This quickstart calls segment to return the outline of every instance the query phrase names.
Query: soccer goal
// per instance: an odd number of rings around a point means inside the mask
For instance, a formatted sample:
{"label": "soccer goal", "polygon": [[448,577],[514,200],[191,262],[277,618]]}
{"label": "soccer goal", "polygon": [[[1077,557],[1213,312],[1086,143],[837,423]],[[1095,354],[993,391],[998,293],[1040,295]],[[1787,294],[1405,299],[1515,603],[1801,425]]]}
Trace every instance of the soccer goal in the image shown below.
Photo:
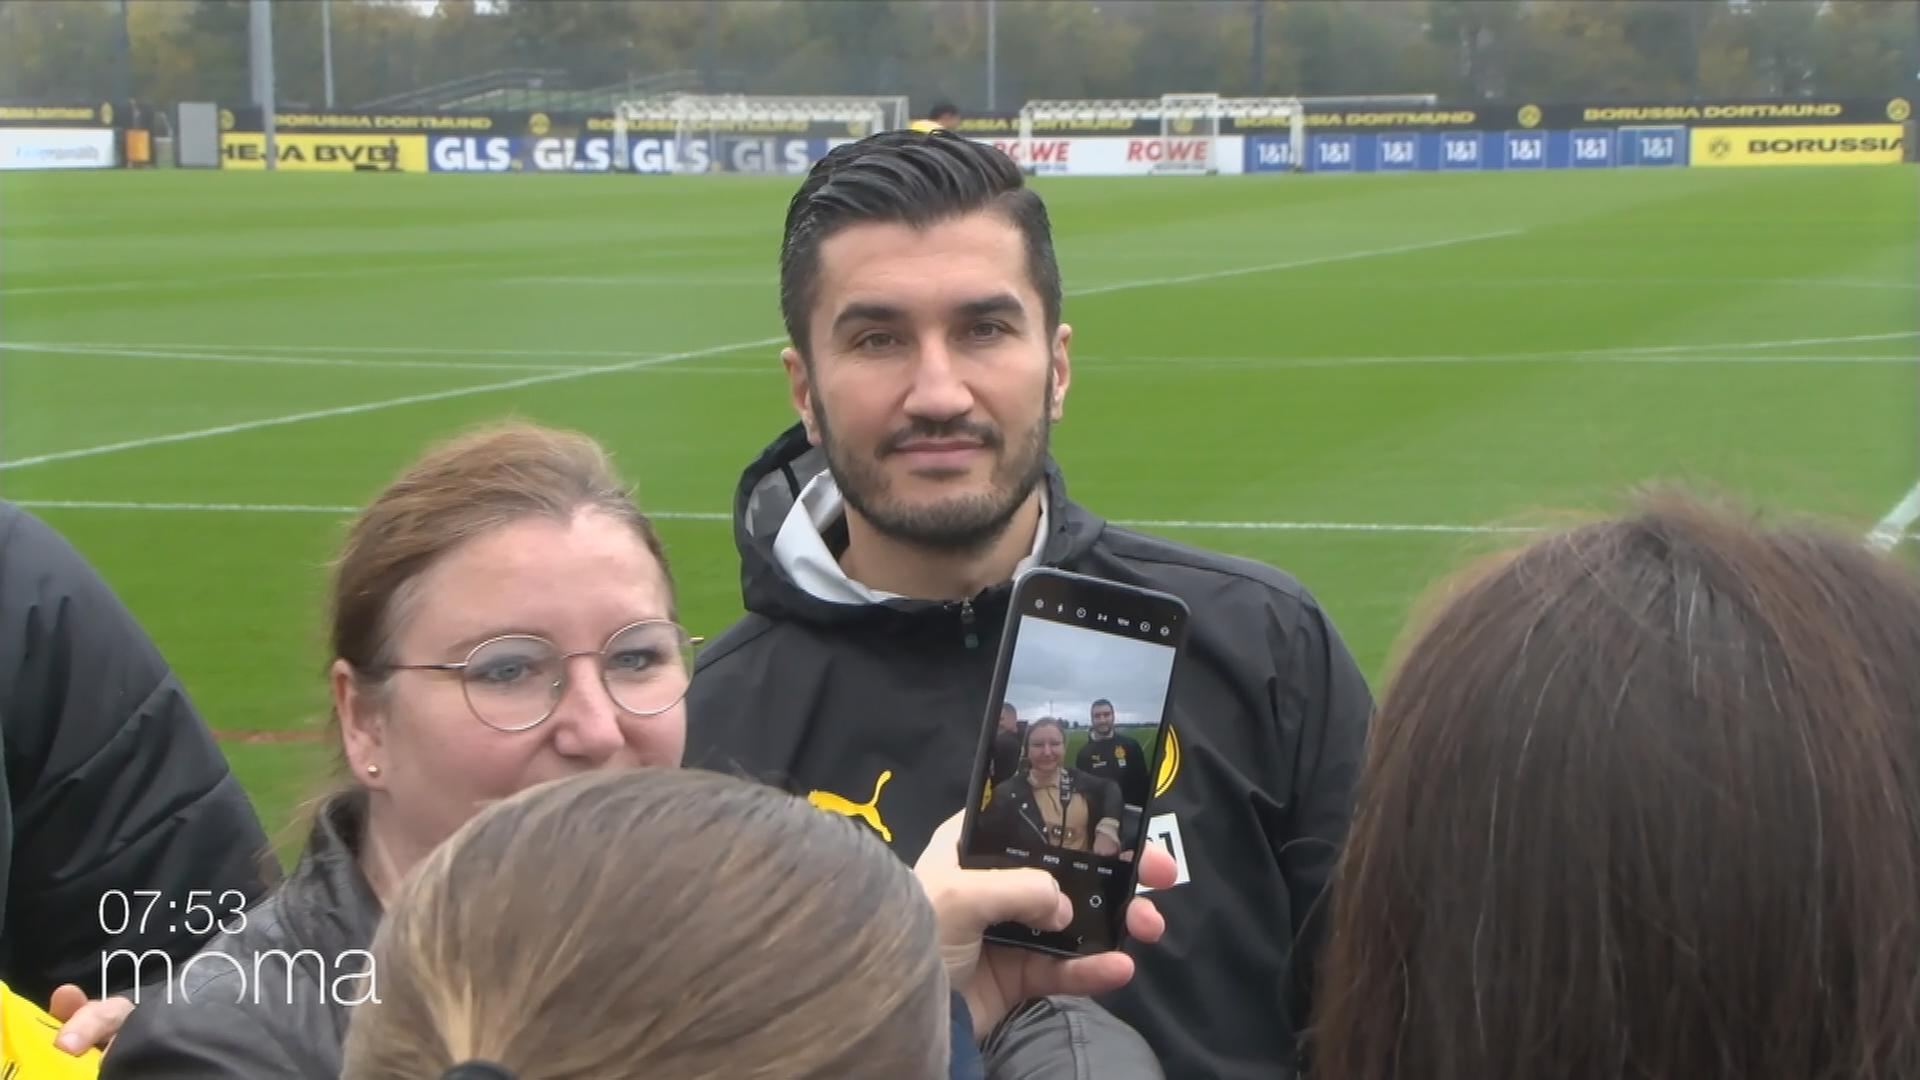
{"label": "soccer goal", "polygon": [[[615,170],[687,173],[775,173],[795,171],[794,147],[830,128],[829,142],[857,139],[880,131],[906,127],[910,117],[906,96],[797,96],[680,94],[671,96],[619,102],[614,109],[613,152]],[[636,141],[643,133],[663,140],[659,157],[636,151]]]}
{"label": "soccer goal", "polygon": [[1223,121],[1234,121],[1241,132],[1256,126],[1286,129],[1292,142],[1294,163],[1306,161],[1306,109],[1297,97],[1225,97],[1216,93],[1169,93],[1157,98],[1133,99],[1036,100],[1025,103],[1019,114],[1019,162],[1031,168],[1034,137],[1052,138],[1050,131],[1064,128],[1137,130],[1142,126],[1158,125],[1158,136],[1148,150],[1151,173],[1177,175],[1207,175],[1221,172],[1220,152]]}

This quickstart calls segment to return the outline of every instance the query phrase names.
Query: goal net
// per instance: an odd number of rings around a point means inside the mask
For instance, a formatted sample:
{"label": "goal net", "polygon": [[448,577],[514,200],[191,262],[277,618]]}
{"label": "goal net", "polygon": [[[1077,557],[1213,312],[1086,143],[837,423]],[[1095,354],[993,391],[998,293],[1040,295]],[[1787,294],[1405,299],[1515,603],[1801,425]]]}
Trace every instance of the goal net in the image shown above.
{"label": "goal net", "polygon": [[1153,141],[1148,148],[1151,173],[1178,175],[1207,175],[1220,172],[1221,134],[1226,121],[1249,121],[1287,130],[1296,164],[1306,160],[1306,111],[1298,97],[1227,97],[1214,93],[1174,93],[1155,98],[1129,99],[1036,100],[1025,103],[1019,115],[1018,159],[1023,166],[1035,169],[1032,147],[1036,138],[1053,138],[1052,132],[1063,128],[1145,130]]}
{"label": "goal net", "polygon": [[[613,166],[618,171],[693,173],[774,173],[804,171],[811,155],[805,145],[823,139],[831,145],[902,127],[910,120],[906,96],[800,96],[679,94],[617,103],[614,111]],[[660,140],[643,147],[642,139]]]}

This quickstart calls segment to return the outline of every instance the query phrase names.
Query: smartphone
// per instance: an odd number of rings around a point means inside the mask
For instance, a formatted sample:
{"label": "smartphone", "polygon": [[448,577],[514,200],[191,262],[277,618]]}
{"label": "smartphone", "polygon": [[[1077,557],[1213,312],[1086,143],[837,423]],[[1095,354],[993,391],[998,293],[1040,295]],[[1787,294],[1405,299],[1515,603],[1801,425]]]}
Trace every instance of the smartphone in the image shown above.
{"label": "smartphone", "polygon": [[1073,922],[1062,932],[1041,931],[1009,922],[989,929],[987,939],[1071,957],[1115,949],[1123,942],[1125,906],[1136,890],[1137,868],[1168,735],[1168,702],[1191,617],[1185,602],[1169,594],[1048,568],[1034,568],[1017,577],[975,760],[961,839],[961,865],[971,868],[1035,867],[1051,872],[1073,904]]}

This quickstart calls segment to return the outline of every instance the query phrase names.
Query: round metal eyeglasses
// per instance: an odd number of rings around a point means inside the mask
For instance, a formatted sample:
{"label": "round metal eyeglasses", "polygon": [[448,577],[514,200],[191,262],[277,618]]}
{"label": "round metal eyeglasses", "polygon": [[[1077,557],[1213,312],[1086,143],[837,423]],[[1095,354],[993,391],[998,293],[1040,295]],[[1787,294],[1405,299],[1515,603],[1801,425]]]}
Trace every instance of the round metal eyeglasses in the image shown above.
{"label": "round metal eyeglasses", "polygon": [[702,639],[692,638],[679,624],[664,620],[645,620],[617,630],[599,650],[569,653],[537,635],[507,634],[476,644],[463,662],[393,665],[396,669],[458,672],[467,704],[476,718],[489,727],[505,732],[527,731],[549,719],[566,693],[570,660],[583,656],[597,657],[602,685],[617,706],[634,716],[656,716],[682,701],[688,689],[694,664],[693,649]]}

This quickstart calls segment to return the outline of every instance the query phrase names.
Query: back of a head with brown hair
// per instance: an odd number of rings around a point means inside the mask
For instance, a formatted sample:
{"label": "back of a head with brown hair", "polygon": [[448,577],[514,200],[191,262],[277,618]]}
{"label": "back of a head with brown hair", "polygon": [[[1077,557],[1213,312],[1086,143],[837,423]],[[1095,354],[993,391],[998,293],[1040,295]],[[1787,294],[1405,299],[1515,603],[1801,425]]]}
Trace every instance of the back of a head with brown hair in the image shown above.
{"label": "back of a head with brown hair", "polygon": [[861,826],[761,784],[696,770],[614,770],[543,784],[493,806],[463,827],[423,863],[379,931],[374,950],[379,1001],[356,1007],[346,1050],[345,1080],[423,1080],[473,1058],[498,1062],[524,1080],[614,1080],[626,1076],[724,1080],[936,1080],[948,1074],[948,983],[939,958],[932,910],[909,869]]}
{"label": "back of a head with brown hair", "polygon": [[1324,1080],[1528,1080],[1547,1076],[1577,1080],[1883,1080],[1920,1075],[1920,583],[1852,538],[1805,526],[1766,527],[1674,494],[1652,494],[1632,516],[1566,530],[1479,570],[1416,636],[1382,702],[1351,831],[1332,891],[1334,929],[1323,962],[1314,1037],[1315,1076]]}

